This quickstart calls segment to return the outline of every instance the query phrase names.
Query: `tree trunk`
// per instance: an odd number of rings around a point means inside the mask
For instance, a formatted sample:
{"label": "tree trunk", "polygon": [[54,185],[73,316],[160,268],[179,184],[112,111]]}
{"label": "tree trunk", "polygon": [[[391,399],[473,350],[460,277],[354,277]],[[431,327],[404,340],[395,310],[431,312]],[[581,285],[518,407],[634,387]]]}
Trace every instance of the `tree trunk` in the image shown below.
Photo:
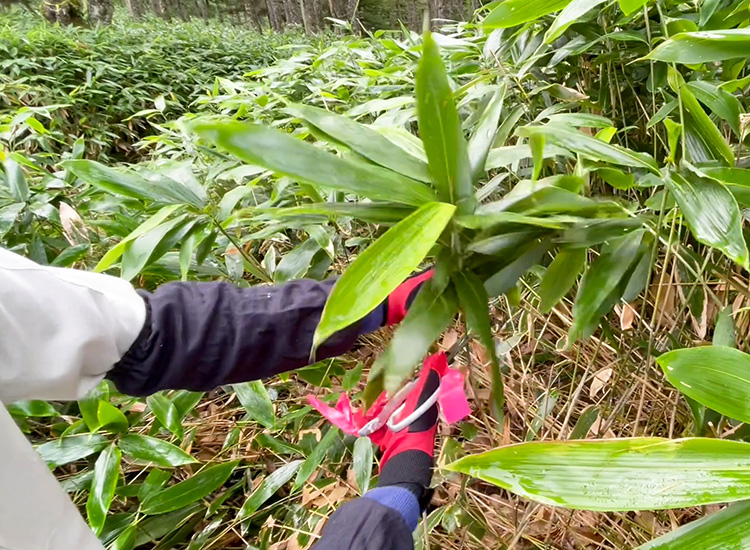
{"label": "tree trunk", "polygon": [[77,0],[43,0],[42,9],[42,15],[51,23],[57,23],[61,25],[82,25],[84,22],[80,8]]}
{"label": "tree trunk", "polygon": [[422,29],[424,13],[426,6],[421,0],[407,0],[407,20],[406,24],[409,29],[420,33]]}
{"label": "tree trunk", "polygon": [[178,15],[181,20],[187,22],[189,19],[190,14],[188,12],[184,3],[185,0],[174,0],[175,7]]}
{"label": "tree trunk", "polygon": [[42,12],[44,17],[51,23],[57,23],[61,25],[68,25],[71,23],[71,19],[68,6],[66,3],[62,4],[57,4],[54,0],[50,1],[44,0],[42,7]]}
{"label": "tree trunk", "polygon": [[151,8],[153,13],[162,18],[168,19],[168,14],[165,3],[165,0],[150,0]]}
{"label": "tree trunk", "polygon": [[138,19],[142,18],[145,14],[144,6],[143,5],[142,0],[126,0],[126,5],[129,13],[132,18]]}
{"label": "tree trunk", "polygon": [[300,9],[299,0],[283,0],[285,17],[287,25],[299,25],[303,23],[301,14]]}
{"label": "tree trunk", "polygon": [[346,18],[352,25],[354,28],[354,23],[357,17],[357,13],[359,5],[359,0],[347,0]]}
{"label": "tree trunk", "polygon": [[270,26],[272,30],[277,32],[283,30],[283,23],[281,19],[281,14],[279,10],[277,1],[273,0],[265,0],[267,14]]}
{"label": "tree trunk", "polygon": [[208,8],[206,0],[195,0],[197,14],[198,12],[207,25],[209,21],[209,15]]}
{"label": "tree trunk", "polygon": [[306,11],[304,0],[298,0],[302,23],[306,34],[311,34],[311,31]]}

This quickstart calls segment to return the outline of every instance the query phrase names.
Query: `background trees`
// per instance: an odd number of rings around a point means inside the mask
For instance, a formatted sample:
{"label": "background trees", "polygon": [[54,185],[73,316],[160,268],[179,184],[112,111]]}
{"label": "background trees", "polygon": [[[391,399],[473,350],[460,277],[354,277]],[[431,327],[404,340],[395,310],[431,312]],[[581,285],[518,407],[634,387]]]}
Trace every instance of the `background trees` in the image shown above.
{"label": "background trees", "polygon": [[[194,18],[208,20],[213,18],[235,24],[251,26],[260,31],[268,30],[279,31],[285,28],[296,26],[303,28],[308,33],[314,33],[331,26],[330,18],[351,24],[355,32],[397,27],[401,23],[413,30],[420,30],[424,11],[428,9],[435,19],[455,21],[465,20],[488,0],[123,0],[122,4],[130,16],[136,19],[153,16],[168,20],[176,18],[185,21]],[[48,21],[65,25],[76,24],[110,24],[115,8],[114,0],[90,0],[82,4],[79,0],[43,0],[40,11]],[[2,5],[20,4],[31,10],[37,9],[30,0],[3,0]]]}

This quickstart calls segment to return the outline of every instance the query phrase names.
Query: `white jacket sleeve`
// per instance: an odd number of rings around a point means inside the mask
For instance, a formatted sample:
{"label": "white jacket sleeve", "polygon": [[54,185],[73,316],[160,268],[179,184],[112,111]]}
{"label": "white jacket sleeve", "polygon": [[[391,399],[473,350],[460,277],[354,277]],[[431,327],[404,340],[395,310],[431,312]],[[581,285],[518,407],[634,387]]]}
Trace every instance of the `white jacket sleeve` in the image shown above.
{"label": "white jacket sleeve", "polygon": [[146,320],[146,304],[128,282],[111,276],[83,271],[42,266],[0,247],[0,401],[8,403],[24,399],[76,399],[82,397],[102,380],[105,375],[122,357],[137,338]]}

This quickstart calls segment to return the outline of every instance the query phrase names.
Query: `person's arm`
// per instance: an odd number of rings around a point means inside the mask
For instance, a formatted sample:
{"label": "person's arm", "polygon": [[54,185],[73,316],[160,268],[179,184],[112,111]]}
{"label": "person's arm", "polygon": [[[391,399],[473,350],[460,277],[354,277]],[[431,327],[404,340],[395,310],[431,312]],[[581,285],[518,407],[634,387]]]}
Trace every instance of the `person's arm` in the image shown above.
{"label": "person's arm", "polygon": [[[208,390],[224,384],[265,378],[309,364],[313,336],[334,281],[297,280],[281,285],[240,288],[228,283],[167,283],[151,294],[141,293],[147,305],[147,320],[142,331],[131,348],[107,375],[124,394],[145,395],[164,389]],[[317,350],[316,360],[340,355],[350,349],[359,335],[375,330],[384,323],[384,307],[379,307],[360,321],[333,336]]]}
{"label": "person's arm", "polygon": [[[11,402],[21,399],[79,399],[107,375],[124,394],[146,395],[162,389],[206,390],[224,384],[263,378],[308,364],[313,334],[334,281],[299,280],[283,285],[242,288],[226,283],[168,283],[152,294],[136,292],[127,282],[107,275],[40,266],[9,251],[0,249],[0,401]],[[351,327],[333,336],[318,351],[317,360],[347,351],[359,335],[377,328],[386,321],[398,322],[426,273],[403,284],[385,304]]]}

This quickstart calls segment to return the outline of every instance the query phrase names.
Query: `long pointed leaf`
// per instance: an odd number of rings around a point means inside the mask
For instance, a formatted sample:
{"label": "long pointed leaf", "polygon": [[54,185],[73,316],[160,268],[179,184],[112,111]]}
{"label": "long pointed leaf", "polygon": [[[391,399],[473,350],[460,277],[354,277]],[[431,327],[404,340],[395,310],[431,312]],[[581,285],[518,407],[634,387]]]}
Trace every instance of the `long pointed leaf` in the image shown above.
{"label": "long pointed leaf", "polygon": [[150,495],[142,504],[141,510],[144,514],[151,515],[161,514],[178,510],[203,498],[216,490],[224,484],[237,466],[238,462],[230,462],[207,467],[188,479],[159,492]]}
{"label": "long pointed leaf", "polygon": [[268,393],[261,381],[255,381],[238,384],[232,386],[242,406],[252,418],[267,428],[273,428],[275,425],[275,416],[272,402]]}
{"label": "long pointed leaf", "polygon": [[568,292],[574,284],[585,264],[587,252],[585,248],[575,248],[566,250],[560,250],[548,268],[540,284],[539,291],[541,302],[540,306],[543,313],[548,313]]}
{"label": "long pointed leaf", "polygon": [[119,471],[121,459],[120,451],[116,446],[111,445],[101,453],[96,462],[94,469],[94,476],[86,507],[89,524],[97,535],[101,532],[110,506],[113,499],[120,472]]}
{"label": "long pointed leaf", "polygon": [[722,510],[692,522],[643,545],[635,550],[745,550],[750,547],[750,531],[747,527],[750,523],[750,502],[743,502],[729,506]]}
{"label": "long pointed leaf", "polygon": [[498,5],[483,21],[484,28],[507,28],[538,19],[543,16],[560,10],[570,3],[570,0],[506,0]]}
{"label": "long pointed leaf", "polygon": [[350,202],[344,203],[324,202],[295,207],[259,209],[253,211],[254,217],[261,217],[273,219],[283,219],[287,218],[320,216],[333,218],[342,217],[349,217],[372,223],[384,225],[392,225],[402,220],[410,214],[414,212],[414,208],[385,202]]}
{"label": "long pointed leaf", "polygon": [[519,129],[517,133],[522,137],[529,137],[533,134],[541,134],[545,136],[547,142],[569,150],[595,161],[601,161],[621,165],[647,169],[653,173],[658,174],[657,166],[653,158],[646,154],[637,152],[618,146],[609,144],[603,141],[580,132],[568,129],[555,124],[543,126],[527,126]]}
{"label": "long pointed leaf", "polygon": [[511,290],[517,282],[532,266],[538,262],[550,248],[551,244],[549,239],[546,238],[538,242],[529,245],[519,257],[486,280],[484,285],[488,295],[492,297],[504,294]]}
{"label": "long pointed leaf", "polygon": [[696,64],[720,61],[729,59],[750,57],[750,28],[691,32],[676,34],[653,50],[647,57],[649,59],[686,64]]}
{"label": "long pointed leaf", "polygon": [[300,466],[293,485],[293,491],[295,491],[303,486],[319,466],[325,457],[328,451],[338,437],[340,432],[338,428],[331,426],[309,455]]}
{"label": "long pointed leaf", "polygon": [[740,134],[740,114],[742,108],[738,99],[733,95],[714,84],[704,81],[692,81],[685,84],[688,88],[698,100],[709,108],[716,115],[727,122],[737,136]]}
{"label": "long pointed leaf", "polygon": [[495,92],[486,107],[468,144],[468,152],[473,180],[477,181],[485,172],[485,165],[487,157],[495,138],[506,92],[506,88],[504,84],[500,89]]}
{"label": "long pointed leaf", "polygon": [[358,257],[339,279],[327,301],[314,338],[314,348],[318,346],[332,335],[362,318],[385,300],[389,294],[415,270],[435,243],[453,215],[456,207],[443,203],[429,203],[390,229]]}
{"label": "long pointed leaf", "polygon": [[237,519],[241,521],[255,512],[272,496],[296,474],[303,462],[302,460],[297,460],[289,463],[277,469],[265,478],[262,481],[255,491],[250,495],[241,508],[238,514]]}
{"label": "long pointed leaf", "polygon": [[99,272],[105,271],[115,263],[122,255],[125,250],[128,243],[134,240],[138,237],[154,229],[167,219],[168,217],[183,206],[182,205],[169,205],[162,208],[156,213],[140,225],[133,231],[105,254],[94,269],[94,271]]}
{"label": "long pointed leaf", "polygon": [[26,177],[19,163],[9,156],[3,161],[6,179],[11,195],[17,202],[24,202],[28,200],[29,196],[29,189]]}
{"label": "long pointed leaf", "polygon": [[310,125],[356,152],[374,163],[416,180],[429,183],[431,179],[427,164],[406,152],[378,132],[347,117],[318,108],[299,104],[289,105],[286,110],[294,116],[302,119]]}
{"label": "long pointed leaf", "polygon": [[665,180],[692,232],[699,241],[720,250],[740,265],[746,268],[750,267],[750,260],[747,247],[742,234],[740,210],[732,194],[718,181],[708,177],[686,164],[683,173],[670,172]]}
{"label": "long pointed leaf", "polygon": [[341,158],[283,132],[261,126],[232,121],[194,121],[189,128],[203,139],[234,155],[245,162],[263,167],[313,185],[355,193],[366,197],[419,206],[434,199],[433,192],[424,184],[365,162]]}
{"label": "long pointed leaf", "polygon": [[477,477],[517,494],[548,505],[599,511],[615,511],[667,509],[735,501],[750,498],[750,444],[726,440],[700,439],[669,440],[656,438],[633,438],[635,439],[553,442],[534,442],[509,446],[466,457],[449,465],[447,469]]}
{"label": "long pointed leaf", "polygon": [[597,6],[609,0],[572,0],[558,15],[546,33],[544,39],[547,44],[551,43],[564,33],[569,26],[580,19],[583,15]]}
{"label": "long pointed leaf", "polygon": [[136,459],[147,462],[152,462],[157,465],[164,467],[175,467],[197,462],[195,459],[178,447],[160,439],[139,434],[132,433],[122,436],[119,443],[120,450]]}
{"label": "long pointed leaf", "polygon": [[62,163],[64,167],[85,182],[115,194],[140,199],[148,199],[169,204],[189,204],[199,208],[204,207],[204,200],[199,197],[189,188],[171,180],[169,184],[162,180],[150,181],[132,171],[111,168],[95,161],[83,159],[79,160],[69,160]]}
{"label": "long pointed leaf", "polygon": [[671,87],[675,92],[679,93],[685,110],[687,114],[687,123],[693,127],[697,136],[711,155],[712,159],[718,160],[730,166],[734,166],[734,153],[715,124],[706,113],[691,90],[682,77],[674,68],[668,67],[668,80]]}
{"label": "long pointed leaf", "polygon": [[139,236],[126,246],[122,256],[121,269],[121,277],[129,281],[137,275],[150,263],[157,260],[175,244],[193,227],[194,221],[188,219],[186,213],[165,222],[159,226]]}
{"label": "long pointed leaf", "polygon": [[355,480],[362,496],[368,491],[371,479],[373,462],[373,450],[371,441],[365,437],[360,437],[355,441],[353,451],[353,461],[352,465],[355,475]]}
{"label": "long pointed leaf", "polygon": [[423,53],[418,68],[415,82],[418,105],[418,116],[420,136],[424,144],[429,163],[430,172],[437,188],[440,200],[457,205],[460,214],[470,214],[473,210],[475,203],[467,146],[444,65],[437,45],[430,32],[426,31],[424,37]]}
{"label": "long pointed leaf", "polygon": [[662,368],[668,380],[683,393],[703,405],[728,417],[750,423],[750,356],[734,348],[719,346],[708,346],[686,349],[673,350],[658,357],[657,362]]}
{"label": "long pointed leaf", "polygon": [[606,245],[598,259],[591,265],[584,275],[580,284],[573,310],[574,322],[570,330],[569,337],[571,341],[581,338],[588,338],[596,328],[602,315],[621,297],[615,294],[622,282],[628,280],[626,276],[639,258],[639,250],[643,237],[643,231],[635,231],[629,234],[617,239]]}

